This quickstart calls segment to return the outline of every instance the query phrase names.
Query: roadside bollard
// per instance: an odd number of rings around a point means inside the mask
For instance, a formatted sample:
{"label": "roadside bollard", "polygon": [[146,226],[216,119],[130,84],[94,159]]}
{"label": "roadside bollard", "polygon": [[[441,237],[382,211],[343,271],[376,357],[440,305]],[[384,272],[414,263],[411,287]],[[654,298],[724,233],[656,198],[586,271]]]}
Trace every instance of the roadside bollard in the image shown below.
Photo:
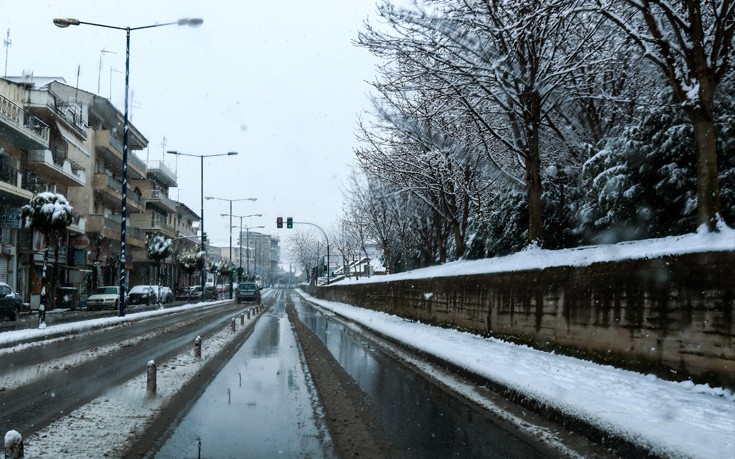
{"label": "roadside bollard", "polygon": [[202,341],[200,336],[197,336],[195,340],[194,349],[194,355],[197,359],[201,358],[201,341]]}
{"label": "roadside bollard", "polygon": [[147,394],[150,396],[155,394],[157,389],[156,372],[156,363],[152,360],[147,363]]}
{"label": "roadside bollard", "polygon": [[20,433],[14,430],[10,430],[5,434],[4,441],[4,447],[5,451],[4,455],[5,459],[20,459],[24,458],[24,447],[22,437]]}
{"label": "roadside bollard", "polygon": [[231,323],[231,331],[233,331],[233,333],[236,329],[236,321],[234,317],[233,316]]}
{"label": "roadside bollard", "polygon": [[248,310],[247,313],[247,319],[250,320],[250,310]]}
{"label": "roadside bollard", "polygon": [[244,325],[245,321],[245,314],[243,313],[242,312],[240,317],[241,319],[241,325]]}

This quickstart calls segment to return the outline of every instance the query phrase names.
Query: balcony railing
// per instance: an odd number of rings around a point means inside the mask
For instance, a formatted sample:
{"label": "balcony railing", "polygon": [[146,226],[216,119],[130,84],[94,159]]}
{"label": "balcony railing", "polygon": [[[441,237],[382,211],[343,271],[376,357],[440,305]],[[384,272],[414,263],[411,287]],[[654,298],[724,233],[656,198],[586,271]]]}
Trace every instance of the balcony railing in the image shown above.
{"label": "balcony railing", "polygon": [[159,203],[169,211],[174,213],[176,210],[176,202],[172,200],[168,197],[166,192],[161,190],[148,190],[144,192],[146,198],[149,203]]}
{"label": "balcony railing", "polygon": [[49,137],[49,127],[41,120],[27,112],[23,108],[4,96],[0,95],[0,113],[5,119],[9,121],[17,127],[22,127],[30,131],[48,143]]}
{"label": "balcony railing", "polygon": [[28,150],[28,160],[33,169],[38,171],[37,166],[41,165],[47,168],[44,172],[50,172],[56,179],[60,179],[68,186],[84,186],[86,181],[85,169],[81,166],[73,161],[67,158],[65,154],[57,151],[49,150]]}

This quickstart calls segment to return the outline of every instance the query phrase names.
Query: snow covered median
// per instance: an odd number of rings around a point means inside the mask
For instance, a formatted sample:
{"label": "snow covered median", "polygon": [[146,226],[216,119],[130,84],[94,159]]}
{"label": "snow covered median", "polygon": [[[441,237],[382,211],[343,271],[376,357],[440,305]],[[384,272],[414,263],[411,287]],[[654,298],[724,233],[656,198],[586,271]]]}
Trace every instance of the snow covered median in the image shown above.
{"label": "snow covered median", "polygon": [[231,329],[231,324],[227,324],[223,329],[202,341],[202,358],[194,358],[194,342],[191,348],[164,362],[157,362],[157,389],[155,395],[148,395],[146,368],[141,368],[140,375],[118,386],[110,388],[108,392],[39,431],[24,439],[25,455],[33,458],[86,457],[122,457],[125,451],[145,432],[168,401],[200,372],[204,364],[219,353],[232,341],[244,338],[248,325],[258,317],[254,314],[241,325],[237,319],[235,333]]}

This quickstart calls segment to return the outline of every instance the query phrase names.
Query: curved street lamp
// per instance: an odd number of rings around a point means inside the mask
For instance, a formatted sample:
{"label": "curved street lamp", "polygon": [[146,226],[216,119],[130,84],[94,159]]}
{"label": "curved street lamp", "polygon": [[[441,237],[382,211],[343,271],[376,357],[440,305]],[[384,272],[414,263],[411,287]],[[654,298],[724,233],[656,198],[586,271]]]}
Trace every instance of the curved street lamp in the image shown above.
{"label": "curved street lamp", "polygon": [[66,28],[70,26],[86,25],[126,31],[125,76],[124,117],[122,173],[121,219],[120,262],[120,289],[119,316],[123,317],[125,313],[126,275],[126,253],[127,199],[127,178],[129,117],[128,112],[130,44],[130,31],[173,25],[196,27],[204,23],[202,18],[188,18],[180,19],[174,22],[162,23],[136,27],[122,27],[82,21],[74,18],[54,18],[53,24],[61,28]]}
{"label": "curved street lamp", "polygon": [[[200,221],[201,243],[201,250],[205,252],[204,214],[204,158],[223,156],[231,156],[238,155],[238,152],[231,151],[226,153],[218,154],[200,155],[183,153],[176,151],[167,151],[167,153],[179,156],[183,156],[196,157],[200,158],[200,192],[201,210]],[[202,294],[202,299],[204,299],[206,279],[206,276],[202,270],[201,280]]]}

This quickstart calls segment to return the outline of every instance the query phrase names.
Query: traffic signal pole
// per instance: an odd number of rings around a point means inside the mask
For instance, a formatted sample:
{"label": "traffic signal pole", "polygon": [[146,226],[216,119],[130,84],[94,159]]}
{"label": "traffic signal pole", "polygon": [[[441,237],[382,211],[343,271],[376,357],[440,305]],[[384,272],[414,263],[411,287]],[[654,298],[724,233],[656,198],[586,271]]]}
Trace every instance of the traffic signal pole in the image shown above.
{"label": "traffic signal pole", "polygon": [[[319,226],[313,223],[307,222],[294,222],[290,216],[287,220],[287,228],[292,228],[294,224],[298,224],[314,226],[320,230],[325,238],[327,247],[327,285],[330,285],[330,271],[329,267],[330,259],[330,247],[328,238],[326,232]],[[282,226],[282,218],[278,216],[278,220],[280,220]]]}

